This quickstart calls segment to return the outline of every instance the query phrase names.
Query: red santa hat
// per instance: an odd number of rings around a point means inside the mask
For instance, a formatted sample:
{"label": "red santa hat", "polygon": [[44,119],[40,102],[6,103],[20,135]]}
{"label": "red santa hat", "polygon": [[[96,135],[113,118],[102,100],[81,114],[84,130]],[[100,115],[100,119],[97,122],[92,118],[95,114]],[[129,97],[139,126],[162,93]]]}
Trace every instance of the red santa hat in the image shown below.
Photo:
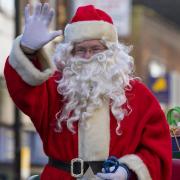
{"label": "red santa hat", "polygon": [[112,18],[106,13],[100,9],[96,9],[93,5],[88,5],[86,6],[82,6],[78,8],[74,16],[71,21],[65,28],[64,34],[65,38],[65,42],[78,42],[91,39],[103,39],[112,42],[116,42],[118,41],[118,37],[116,28],[113,24]]}

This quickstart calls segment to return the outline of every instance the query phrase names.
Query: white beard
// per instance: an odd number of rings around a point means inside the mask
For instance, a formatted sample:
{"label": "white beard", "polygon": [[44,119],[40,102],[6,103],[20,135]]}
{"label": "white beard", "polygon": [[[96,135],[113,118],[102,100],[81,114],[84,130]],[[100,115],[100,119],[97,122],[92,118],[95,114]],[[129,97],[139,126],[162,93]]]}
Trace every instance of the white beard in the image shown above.
{"label": "white beard", "polygon": [[[74,132],[73,122],[80,121],[81,125],[86,124],[83,122],[88,121],[94,111],[102,106],[104,100],[110,99],[111,102],[110,107],[112,112],[117,119],[118,129],[120,128],[120,122],[124,117],[126,113],[126,110],[122,108],[122,105],[126,103],[127,99],[125,95],[125,87],[130,86],[129,82],[131,78],[131,74],[133,70],[133,64],[132,57],[119,46],[115,47],[111,46],[112,48],[104,52],[95,55],[89,59],[83,59],[71,56],[68,60],[64,58],[66,57],[62,56],[61,60],[55,58],[57,66],[59,69],[63,70],[63,74],[62,79],[58,81],[58,92],[63,96],[66,103],[63,109],[58,113],[57,120],[57,126],[60,131],[62,127],[61,124],[63,121],[67,121],[67,126],[70,131]],[[70,117],[70,113],[72,114]]]}

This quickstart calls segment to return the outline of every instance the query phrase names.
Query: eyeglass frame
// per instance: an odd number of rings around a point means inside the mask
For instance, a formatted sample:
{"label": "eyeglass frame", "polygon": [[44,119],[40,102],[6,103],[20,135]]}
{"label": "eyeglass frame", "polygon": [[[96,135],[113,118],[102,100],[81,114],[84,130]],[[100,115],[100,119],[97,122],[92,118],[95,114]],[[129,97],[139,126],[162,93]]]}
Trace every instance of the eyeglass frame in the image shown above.
{"label": "eyeglass frame", "polygon": [[73,47],[72,54],[73,56],[77,56],[81,57],[87,53],[88,52],[93,55],[97,54],[104,51],[108,49],[105,45],[102,45],[100,48],[100,45],[94,45],[96,46],[88,47],[77,47],[77,51],[75,46],[74,49]]}

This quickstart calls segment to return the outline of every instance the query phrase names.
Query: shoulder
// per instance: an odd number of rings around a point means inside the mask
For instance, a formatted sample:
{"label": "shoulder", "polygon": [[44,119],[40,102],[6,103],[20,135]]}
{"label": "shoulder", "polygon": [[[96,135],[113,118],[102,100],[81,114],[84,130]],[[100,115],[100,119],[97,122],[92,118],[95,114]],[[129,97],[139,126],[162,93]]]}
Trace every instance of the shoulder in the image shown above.
{"label": "shoulder", "polygon": [[150,91],[146,85],[145,86],[145,82],[144,84],[140,79],[134,79],[132,80],[131,80],[129,84],[130,84],[130,87],[132,87],[132,90],[137,90],[135,89],[140,90]]}
{"label": "shoulder", "polygon": [[53,75],[52,74],[51,79],[53,79],[55,81],[59,81],[62,77],[62,73],[59,71],[55,71]]}
{"label": "shoulder", "polygon": [[[132,115],[138,118],[140,121],[141,117],[147,117],[144,119],[145,121],[150,120],[155,121],[153,120],[160,121],[163,119],[165,120],[164,112],[163,111],[158,100],[157,99],[148,88],[144,83],[138,80],[134,80],[130,83],[131,85],[131,89],[127,94],[127,103],[131,109],[132,111]],[[157,120],[158,119],[160,120]]]}
{"label": "shoulder", "polygon": [[153,96],[152,92],[150,90],[145,83],[144,84],[141,80],[137,79],[133,79],[135,80],[131,80],[129,86],[129,88],[128,88],[130,92],[133,92],[137,94],[143,95],[143,94],[147,95],[148,93],[149,96]]}
{"label": "shoulder", "polygon": [[49,86],[54,86],[56,89],[59,81],[62,77],[62,73],[58,71],[55,71],[53,75],[48,79],[47,84]]}
{"label": "shoulder", "polygon": [[129,100],[132,99],[136,100],[140,104],[147,104],[151,105],[149,104],[154,103],[157,105],[160,103],[158,101],[151,91],[142,81],[138,79],[133,79],[135,80],[131,80],[129,86],[126,91],[126,94]]}

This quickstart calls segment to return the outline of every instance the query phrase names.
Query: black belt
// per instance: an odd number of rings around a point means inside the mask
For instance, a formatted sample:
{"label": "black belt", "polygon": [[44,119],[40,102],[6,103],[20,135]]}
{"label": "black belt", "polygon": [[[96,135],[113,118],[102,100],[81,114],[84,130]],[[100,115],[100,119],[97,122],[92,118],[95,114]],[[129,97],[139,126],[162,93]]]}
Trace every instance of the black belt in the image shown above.
{"label": "black belt", "polygon": [[48,163],[48,165],[71,173],[71,176],[76,177],[74,178],[82,177],[90,166],[94,174],[98,173],[96,172],[101,172],[103,165],[104,161],[83,161],[82,159],[78,158],[72,159],[71,162],[65,162],[60,160],[54,159],[50,157]]}

